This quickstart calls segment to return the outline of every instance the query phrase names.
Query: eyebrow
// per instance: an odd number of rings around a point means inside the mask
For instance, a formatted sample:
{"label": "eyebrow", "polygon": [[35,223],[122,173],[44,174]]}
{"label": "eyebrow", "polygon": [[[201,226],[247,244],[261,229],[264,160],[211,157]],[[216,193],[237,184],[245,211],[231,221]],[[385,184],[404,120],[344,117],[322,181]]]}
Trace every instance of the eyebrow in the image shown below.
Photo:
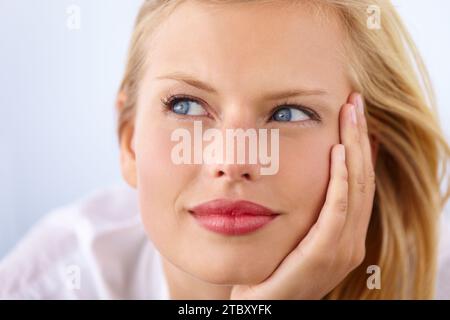
{"label": "eyebrow", "polygon": [[[205,82],[197,79],[193,76],[185,73],[179,72],[175,72],[157,77],[155,78],[161,80],[165,79],[169,79],[178,81],[183,82],[189,85],[210,93],[214,94],[218,94],[218,91],[213,87]],[[271,100],[275,100],[297,96],[307,96],[324,95],[328,94],[325,90],[317,89],[290,89],[281,91],[269,93],[263,96],[263,99]]]}

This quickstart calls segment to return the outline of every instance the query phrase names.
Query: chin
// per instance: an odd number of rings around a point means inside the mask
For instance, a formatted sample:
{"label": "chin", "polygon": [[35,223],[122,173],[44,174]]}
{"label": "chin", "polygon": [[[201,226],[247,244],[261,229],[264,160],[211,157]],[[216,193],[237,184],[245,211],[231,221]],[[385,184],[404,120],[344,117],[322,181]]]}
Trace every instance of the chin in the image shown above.
{"label": "chin", "polygon": [[207,264],[200,263],[202,267],[195,270],[191,270],[191,274],[202,281],[218,285],[252,285],[260,283],[270,276],[270,275],[276,267],[276,264],[272,263],[257,263],[250,261],[244,261],[240,260],[232,261],[219,261],[215,262],[211,261]]}

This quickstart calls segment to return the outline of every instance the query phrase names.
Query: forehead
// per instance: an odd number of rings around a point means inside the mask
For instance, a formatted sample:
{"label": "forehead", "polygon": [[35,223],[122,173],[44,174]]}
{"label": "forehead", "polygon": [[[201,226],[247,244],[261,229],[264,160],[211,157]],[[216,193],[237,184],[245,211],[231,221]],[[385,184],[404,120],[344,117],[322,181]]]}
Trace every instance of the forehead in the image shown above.
{"label": "forehead", "polygon": [[192,1],[188,0],[178,6],[158,28],[149,43],[148,58],[148,76],[155,78],[163,74],[181,72],[189,74],[218,87],[226,93],[244,89],[259,91],[275,87],[291,87],[297,85],[314,88],[325,88],[331,92],[342,89],[347,85],[343,43],[344,37],[338,18],[327,10],[318,10],[304,3],[295,3],[291,1],[256,2],[216,4],[206,1]]}

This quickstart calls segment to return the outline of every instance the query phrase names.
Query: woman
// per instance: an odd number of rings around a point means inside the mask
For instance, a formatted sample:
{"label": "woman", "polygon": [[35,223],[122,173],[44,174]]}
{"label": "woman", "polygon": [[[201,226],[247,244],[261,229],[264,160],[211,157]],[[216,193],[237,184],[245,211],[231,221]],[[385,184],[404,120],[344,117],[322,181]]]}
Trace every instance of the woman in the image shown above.
{"label": "woman", "polygon": [[[426,71],[416,49],[393,7],[388,1],[325,0],[321,1],[274,1],[152,0],[144,3],[137,19],[124,78],[117,99],[122,174],[126,182],[137,191],[111,190],[55,213],[39,225],[0,266],[1,292],[6,297],[67,298],[276,299],[372,299],[433,298],[435,293],[439,217],[450,192],[441,193],[441,180],[449,178],[445,170],[450,150],[439,127],[433,95]],[[275,152],[279,163],[275,174],[262,175],[263,161],[223,162],[212,156],[213,161],[188,163],[174,161],[174,153],[190,160],[192,154],[175,143],[176,137],[187,136],[182,146],[190,146],[198,124],[214,133],[206,141],[212,144],[229,130],[267,129],[277,137],[265,148]],[[32,251],[42,247],[40,254]]]}

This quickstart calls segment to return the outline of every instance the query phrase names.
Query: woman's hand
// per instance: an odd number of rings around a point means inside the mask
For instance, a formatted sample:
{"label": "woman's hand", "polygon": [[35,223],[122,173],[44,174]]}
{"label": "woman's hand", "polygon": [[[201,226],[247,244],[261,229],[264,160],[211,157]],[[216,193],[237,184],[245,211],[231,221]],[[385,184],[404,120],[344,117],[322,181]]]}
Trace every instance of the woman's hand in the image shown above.
{"label": "woman's hand", "polygon": [[334,288],[345,278],[347,274],[361,264],[365,256],[365,241],[372,208],[375,190],[375,177],[372,161],[371,150],[362,100],[359,94],[354,93],[349,98],[349,102],[341,108],[340,117],[340,129],[341,143],[333,146],[331,154],[331,167],[330,178],[325,202],[318,219],[305,237],[298,245],[282,262],[269,278],[257,285],[238,285],[233,287],[230,299],[321,299]]}

